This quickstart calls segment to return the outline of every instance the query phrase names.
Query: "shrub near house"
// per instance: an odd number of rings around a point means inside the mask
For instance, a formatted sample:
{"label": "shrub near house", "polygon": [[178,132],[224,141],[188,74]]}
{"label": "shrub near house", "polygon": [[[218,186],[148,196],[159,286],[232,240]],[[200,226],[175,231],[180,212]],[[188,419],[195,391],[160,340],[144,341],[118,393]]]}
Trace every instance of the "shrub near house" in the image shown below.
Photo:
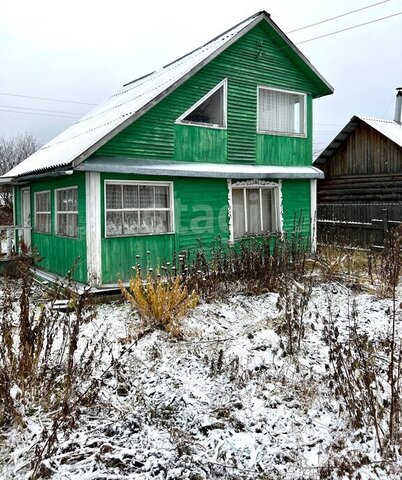
{"label": "shrub near house", "polygon": [[312,99],[332,93],[332,89],[264,11],[253,15],[200,48],[157,71],[124,86],[121,90],[6,175],[4,180],[16,185],[16,222],[32,222],[32,237],[25,240],[38,249],[43,259],[39,265],[43,271],[64,275],[76,259],[80,259],[75,272],[76,280],[98,286],[115,285],[118,273],[123,279],[128,279],[137,254],[143,265],[151,257],[155,267],[172,258],[175,253],[209,246],[218,235],[229,244],[247,237],[292,230],[295,214],[303,213],[305,234],[310,235],[315,209],[315,184],[322,174],[312,166]]}

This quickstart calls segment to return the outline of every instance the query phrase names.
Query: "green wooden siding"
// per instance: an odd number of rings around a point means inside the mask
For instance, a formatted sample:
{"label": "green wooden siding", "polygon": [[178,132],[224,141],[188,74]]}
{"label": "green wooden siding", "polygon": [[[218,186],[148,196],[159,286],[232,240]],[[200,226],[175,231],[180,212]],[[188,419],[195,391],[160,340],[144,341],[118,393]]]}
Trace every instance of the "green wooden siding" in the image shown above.
{"label": "green wooden siding", "polygon": [[[151,268],[158,269],[163,262],[171,261],[175,254],[184,251],[192,253],[202,247],[208,249],[216,238],[220,236],[225,240],[229,238],[228,225],[228,188],[226,180],[218,179],[210,179],[155,177],[109,174],[101,174],[101,205],[102,239],[101,243],[102,263],[102,280],[104,284],[115,283],[119,277],[126,281],[133,272],[132,268],[138,261],[142,269]],[[154,181],[173,181],[175,230],[173,234],[128,236],[124,237],[105,237],[105,213],[104,188],[105,180],[118,180],[124,181],[129,180]]]}
{"label": "green wooden siding", "polygon": [[227,156],[227,133],[226,129],[222,129],[202,127],[197,127],[185,125],[175,125],[174,129],[175,133],[175,160],[180,160],[192,162],[202,162],[225,163]]}
{"label": "green wooden siding", "polygon": [[[210,162],[282,164],[285,155],[287,164],[299,165],[310,164],[312,160],[311,145],[312,132],[311,123],[311,95],[317,93],[317,87],[310,78],[308,70],[288,48],[283,48],[282,40],[264,23],[260,23],[229,47],[160,102],[98,150],[95,155],[140,158]],[[283,136],[263,135],[257,134],[257,89],[258,85],[306,93],[308,100],[308,115],[307,138],[288,138]],[[226,77],[228,81],[228,122],[225,140],[221,131],[195,126],[175,126],[176,119]]]}
{"label": "green wooden siding", "polygon": [[[39,267],[54,273],[64,276],[68,273],[76,262],[78,262],[72,278],[84,284],[87,280],[86,227],[85,177],[85,174],[80,172],[70,176],[57,178],[49,177],[31,184],[31,222],[33,227],[32,232],[32,247],[37,249],[39,256],[43,258],[38,264]],[[78,186],[78,230],[79,234],[78,238],[71,238],[59,236],[55,234],[55,190],[61,188],[72,187]],[[51,234],[44,234],[35,231],[35,192],[43,191],[50,190],[51,206]],[[17,205],[20,205],[21,201],[17,201]]]}
{"label": "green wooden siding", "polygon": [[[257,134],[256,139],[256,164],[262,164],[291,166],[294,165],[311,165],[312,161],[312,136],[308,134],[307,138],[295,137],[279,135]],[[307,99],[307,131],[312,132],[312,100],[309,96]]]}
{"label": "green wooden siding", "polygon": [[178,251],[186,250],[192,251],[202,248],[208,249],[217,237],[221,237],[226,242],[229,238],[228,215],[228,185],[225,179],[178,178],[175,183],[175,201],[177,212],[176,218],[177,234],[177,245]]}
{"label": "green wooden siding", "polygon": [[283,180],[282,185],[282,197],[283,219],[283,228],[285,232],[291,233],[294,228],[294,223],[298,221],[301,215],[303,226],[303,235],[310,235],[311,225],[310,227],[311,211],[310,180],[300,179],[298,180]]}

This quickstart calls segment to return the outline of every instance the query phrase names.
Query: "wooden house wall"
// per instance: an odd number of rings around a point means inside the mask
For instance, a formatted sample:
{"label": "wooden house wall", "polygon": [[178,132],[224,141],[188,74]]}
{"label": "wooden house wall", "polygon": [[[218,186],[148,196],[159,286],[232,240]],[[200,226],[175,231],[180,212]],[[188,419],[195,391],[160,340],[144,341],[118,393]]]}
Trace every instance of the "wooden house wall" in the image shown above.
{"label": "wooden house wall", "polygon": [[[75,264],[72,278],[84,284],[87,280],[86,230],[85,176],[85,173],[79,172],[71,176],[61,177],[57,178],[53,177],[44,177],[43,180],[37,181],[30,184],[31,213],[31,223],[32,227],[31,240],[32,249],[36,251],[41,259],[38,263],[38,267],[48,270],[61,276],[66,276]],[[60,236],[55,234],[55,190],[59,188],[64,188],[72,186],[78,186],[78,238],[72,238]],[[50,191],[51,207],[51,231],[49,235],[35,231],[35,192]],[[15,206],[16,204],[16,220],[17,224],[22,224],[21,211],[21,196],[20,187],[16,187]]]}
{"label": "wooden house wall", "polygon": [[343,143],[343,144],[324,165],[319,167],[325,172],[325,179],[318,182],[318,203],[364,202],[395,202],[402,201],[402,148],[397,145],[366,124],[361,124]]}
{"label": "wooden house wall", "polygon": [[[297,61],[287,48],[283,48],[277,35],[265,23],[260,23],[190,78],[164,99],[98,150],[95,155],[149,159],[214,162],[219,163],[251,163],[277,165],[311,165],[312,157],[312,94],[317,91],[317,87],[310,78],[308,69]],[[306,138],[264,134],[257,133],[257,89],[259,85],[299,92],[307,93],[307,133]],[[174,124],[176,119],[225,78],[228,78],[227,129],[217,129]]]}
{"label": "wooden house wall", "polygon": [[[210,179],[175,177],[156,177],[110,174],[101,174],[101,182],[102,282],[105,284],[114,283],[120,278],[127,280],[133,272],[132,268],[138,261],[143,270],[149,267],[158,269],[165,262],[171,262],[175,254],[185,251],[191,256],[202,247],[207,253],[216,241],[222,241],[222,245],[227,245],[229,238],[229,222],[228,211],[229,199],[228,182],[224,179]],[[105,180],[119,180],[173,181],[175,232],[170,234],[117,237],[105,238],[105,217],[104,186]],[[302,232],[308,238],[310,234],[310,180],[282,180],[282,215],[284,231],[291,233],[294,228],[294,223],[301,218]]]}

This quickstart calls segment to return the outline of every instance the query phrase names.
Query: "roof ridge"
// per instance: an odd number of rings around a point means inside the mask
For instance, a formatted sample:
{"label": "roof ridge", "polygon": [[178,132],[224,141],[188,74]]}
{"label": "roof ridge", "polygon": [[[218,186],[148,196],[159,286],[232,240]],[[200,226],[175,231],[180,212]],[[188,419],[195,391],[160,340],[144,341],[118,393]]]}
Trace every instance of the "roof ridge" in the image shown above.
{"label": "roof ridge", "polygon": [[396,126],[401,126],[401,124],[400,124],[394,120],[381,118],[373,117],[365,115],[354,115],[362,120],[368,119],[366,120],[368,120],[386,123],[393,124],[398,125]]}
{"label": "roof ridge", "polygon": [[[135,79],[122,85],[125,87],[129,85],[154,74],[159,71],[161,71],[170,66],[178,62],[186,57],[191,55],[197,51],[209,45],[215,41],[223,37],[231,31],[234,30],[242,24],[247,22],[254,18],[256,18],[261,15],[264,14],[270,17],[270,14],[264,10],[261,10],[234,25],[202,45],[183,55],[179,57],[165,65],[149,73]],[[116,93],[119,94],[120,92]]]}

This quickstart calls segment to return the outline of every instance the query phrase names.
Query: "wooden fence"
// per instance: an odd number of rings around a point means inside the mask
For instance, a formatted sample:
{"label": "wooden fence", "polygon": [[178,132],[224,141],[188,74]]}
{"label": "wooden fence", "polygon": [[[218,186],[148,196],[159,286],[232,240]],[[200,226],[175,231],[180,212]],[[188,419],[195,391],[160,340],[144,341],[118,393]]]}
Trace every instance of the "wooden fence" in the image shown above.
{"label": "wooden fence", "polygon": [[345,244],[364,247],[371,246],[382,246],[388,242],[390,229],[402,225],[402,203],[356,203],[352,204],[342,203],[336,204],[319,204],[317,207],[317,238],[319,243],[326,244],[335,242]]}

